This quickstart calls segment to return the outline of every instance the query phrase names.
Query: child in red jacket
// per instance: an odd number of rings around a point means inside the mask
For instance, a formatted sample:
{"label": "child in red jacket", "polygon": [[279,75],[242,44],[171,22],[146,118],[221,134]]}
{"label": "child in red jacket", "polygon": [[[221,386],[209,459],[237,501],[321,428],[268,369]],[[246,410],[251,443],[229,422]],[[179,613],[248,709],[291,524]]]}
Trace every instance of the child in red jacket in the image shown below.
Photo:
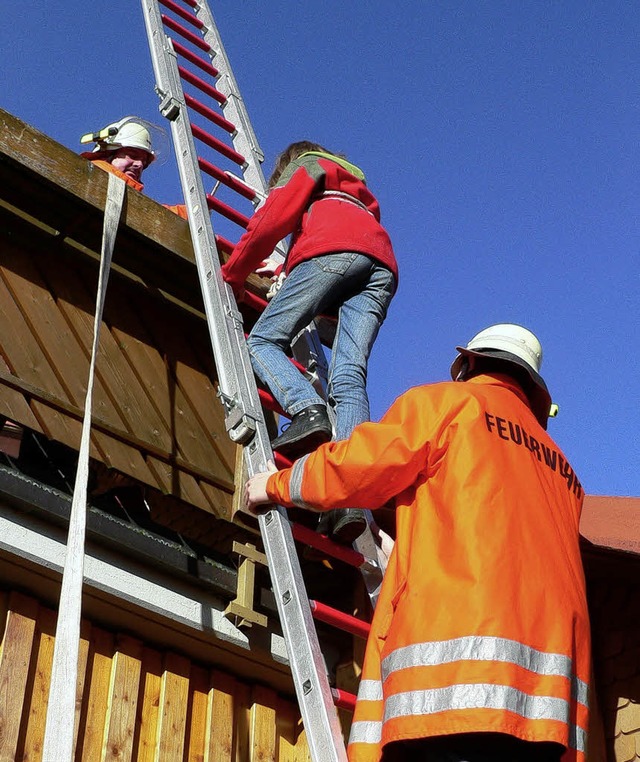
{"label": "child in red jacket", "polygon": [[[239,293],[249,273],[270,256],[278,242],[290,234],[292,239],[284,267],[286,279],[253,328],[247,342],[254,370],[292,419],[289,428],[272,442],[273,448],[292,458],[332,438],[332,430],[325,403],[308,380],[291,365],[286,354],[294,337],[319,314],[337,314],[338,322],[329,371],[328,400],[336,415],[335,439],[347,439],[356,425],[369,419],[369,404],[366,389],[367,365],[370,352],[397,285],[397,265],[389,237],[380,223],[380,209],[359,168],[317,144],[303,141],[292,144],[280,155],[269,183],[271,189],[264,205],[254,215],[228,262],[223,267],[223,277]],[[364,527],[364,516],[358,511],[342,512],[333,522],[333,537],[345,543],[355,539]],[[271,272],[267,266],[258,271]]]}

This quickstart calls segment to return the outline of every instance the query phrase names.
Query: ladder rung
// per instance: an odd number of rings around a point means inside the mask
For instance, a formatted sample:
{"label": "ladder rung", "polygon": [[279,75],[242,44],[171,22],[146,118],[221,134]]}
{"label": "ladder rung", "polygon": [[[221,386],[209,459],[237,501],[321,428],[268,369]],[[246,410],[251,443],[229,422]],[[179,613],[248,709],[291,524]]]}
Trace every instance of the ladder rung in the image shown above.
{"label": "ladder rung", "polygon": [[331,693],[336,707],[353,712],[355,709],[356,701],[356,697],[355,695],[337,688],[331,688]]}
{"label": "ladder rung", "polygon": [[172,0],[159,0],[160,4],[164,6],[191,24],[199,30],[203,29],[204,23],[194,15],[180,7]]}
{"label": "ladder rung", "polygon": [[256,195],[253,189],[233,176],[202,158],[198,156],[198,163],[201,169],[212,177],[251,201],[255,199]]}
{"label": "ladder rung", "polygon": [[221,104],[225,104],[227,99],[223,94],[214,87],[182,66],[178,66],[178,70],[182,78],[202,91]]}
{"label": "ladder rung", "polygon": [[232,148],[208,133],[196,125],[192,124],[191,126],[192,134],[197,138],[232,161],[242,166],[246,163],[244,157]]}
{"label": "ladder rung", "polygon": [[222,115],[206,106],[196,99],[187,93],[185,93],[185,101],[189,107],[196,111],[230,134],[233,134],[236,130],[235,125],[228,121]]}
{"label": "ladder rung", "polygon": [[207,203],[210,210],[217,212],[233,222],[244,228],[248,225],[249,218],[237,211],[227,204],[217,199],[213,196],[209,194],[206,194]]}
{"label": "ladder rung", "polygon": [[292,523],[292,532],[295,539],[303,543],[322,551],[335,558],[359,569],[366,561],[365,557],[360,553],[350,548],[335,543],[327,537],[316,532],[314,530],[297,523]]}
{"label": "ladder rung", "polygon": [[318,601],[314,600],[309,601],[314,618],[331,625],[351,634],[364,639],[368,637],[370,629],[370,624],[358,618],[340,611]]}
{"label": "ladder rung", "polygon": [[280,453],[276,451],[273,451],[274,458],[274,462],[276,466],[279,470],[284,468],[288,468],[292,466],[293,462],[285,456]]}
{"label": "ladder rung", "polygon": [[211,49],[210,45],[197,35],[186,29],[179,23],[162,13],[161,18],[164,25],[181,36],[188,41],[205,52],[209,53]]}
{"label": "ladder rung", "polygon": [[305,373],[307,372],[307,369],[298,361],[293,358],[289,358],[290,361],[300,372]]}
{"label": "ladder rung", "polygon": [[265,309],[268,304],[267,300],[249,291],[245,291],[242,299],[243,303],[257,311],[261,312]]}
{"label": "ladder rung", "polygon": [[219,76],[219,71],[209,63],[173,39],[172,42],[175,52],[208,74],[214,79]]}
{"label": "ladder rung", "polygon": [[222,236],[216,233],[215,237],[217,248],[221,251],[231,256],[234,248],[234,244],[230,241]]}
{"label": "ladder rung", "polygon": [[267,391],[259,388],[258,393],[260,400],[263,406],[270,410],[279,414],[279,415],[286,416],[285,412],[277,402],[273,396]]}

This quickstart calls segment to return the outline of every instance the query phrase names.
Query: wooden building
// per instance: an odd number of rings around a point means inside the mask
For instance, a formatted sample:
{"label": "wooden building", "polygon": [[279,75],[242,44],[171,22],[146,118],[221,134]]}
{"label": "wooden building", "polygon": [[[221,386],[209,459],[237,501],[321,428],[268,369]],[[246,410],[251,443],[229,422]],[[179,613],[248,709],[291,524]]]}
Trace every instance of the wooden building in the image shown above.
{"label": "wooden building", "polygon": [[[261,548],[256,526],[233,510],[238,453],[226,435],[187,223],[142,194],[128,189],[106,302],[94,398],[91,494],[88,521],[80,669],[75,716],[76,760],[255,762],[305,762],[309,757],[266,570],[257,565],[251,605],[237,593],[243,558],[233,548]],[[59,589],[89,361],[107,174],[7,113],[0,111],[0,416],[4,454],[0,455],[0,762],[41,759]],[[640,608],[634,580],[640,558],[639,523],[623,523],[640,512],[640,500],[586,498],[584,553],[593,618],[596,709],[589,759],[628,762],[640,756]],[[339,562],[326,565],[301,558],[311,595],[358,616],[366,614],[360,582],[353,571]],[[319,625],[330,679],[354,690],[363,642]],[[266,618],[266,627],[251,622],[254,613]],[[250,286],[262,290],[258,278]]]}
{"label": "wooden building", "polygon": [[[244,616],[224,613],[237,597],[238,568],[243,561],[232,545],[254,546],[261,541],[251,520],[232,522],[237,449],[227,437],[187,223],[142,194],[128,189],[106,301],[94,394],[91,497],[88,518],[82,650],[76,716],[77,760],[305,760],[308,754],[267,571],[257,567],[253,609],[267,619],[266,627],[241,623]],[[4,449],[12,452],[11,436],[22,436],[19,454],[0,456],[0,760],[40,760],[60,578],[89,364],[107,174],[5,112],[0,112],[0,320],[0,416],[18,425],[3,428]],[[313,584],[327,598],[340,603],[350,571],[314,564]],[[341,661],[352,662],[352,636],[326,631],[327,666],[335,673]]]}

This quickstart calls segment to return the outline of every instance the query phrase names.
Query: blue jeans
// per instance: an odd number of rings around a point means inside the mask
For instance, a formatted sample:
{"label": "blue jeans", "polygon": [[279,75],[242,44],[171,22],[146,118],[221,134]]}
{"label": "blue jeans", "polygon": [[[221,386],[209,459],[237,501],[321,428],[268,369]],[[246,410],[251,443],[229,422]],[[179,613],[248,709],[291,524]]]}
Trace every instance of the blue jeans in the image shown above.
{"label": "blue jeans", "polygon": [[254,372],[268,387],[282,408],[292,416],[311,405],[326,405],[311,384],[291,363],[286,354],[294,337],[318,315],[338,310],[338,323],[329,369],[328,400],[336,414],[336,439],[346,439],[357,424],[369,420],[369,405],[366,389],[368,359],[379,329],[384,320],[395,289],[395,278],[389,269],[363,254],[347,252],[327,254],[302,262],[289,273],[283,284],[256,323],[247,340]]}

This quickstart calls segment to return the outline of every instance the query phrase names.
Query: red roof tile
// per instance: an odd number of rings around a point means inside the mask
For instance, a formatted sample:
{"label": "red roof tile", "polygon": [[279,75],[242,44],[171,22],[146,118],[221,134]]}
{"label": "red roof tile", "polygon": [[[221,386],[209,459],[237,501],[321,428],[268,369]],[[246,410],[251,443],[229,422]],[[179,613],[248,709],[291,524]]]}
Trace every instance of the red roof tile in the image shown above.
{"label": "red roof tile", "polygon": [[586,495],[580,526],[581,535],[587,540],[597,546],[640,554],[640,498],[634,497],[620,497],[594,496]]}

